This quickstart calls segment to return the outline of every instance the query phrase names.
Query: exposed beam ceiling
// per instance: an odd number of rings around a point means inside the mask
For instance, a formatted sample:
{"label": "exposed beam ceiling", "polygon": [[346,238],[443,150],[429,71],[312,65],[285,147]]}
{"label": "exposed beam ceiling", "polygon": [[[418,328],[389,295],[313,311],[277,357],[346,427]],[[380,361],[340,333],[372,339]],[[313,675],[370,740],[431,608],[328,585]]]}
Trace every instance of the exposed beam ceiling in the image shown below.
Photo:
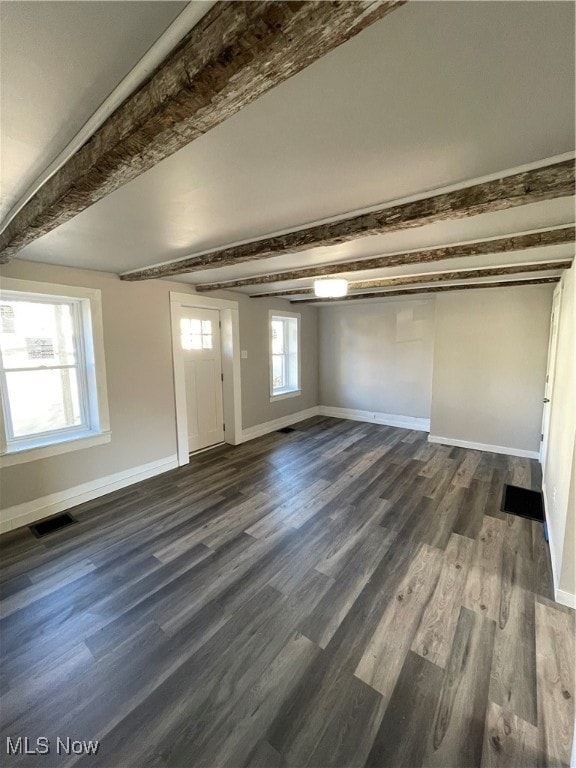
{"label": "exposed beam ceiling", "polygon": [[[508,266],[434,273],[428,273],[350,282],[349,289],[355,291],[395,286],[444,282],[458,280],[468,280],[516,274],[525,274],[537,272],[568,269],[573,264],[571,260],[563,261],[543,262],[531,264],[520,264]],[[281,290],[251,295],[251,298],[260,298],[314,295],[314,288],[304,287],[299,289]]]}
{"label": "exposed beam ceiling", "polygon": [[310,227],[210,252],[123,274],[121,279],[136,280],[160,278],[249,261],[256,261],[279,255],[334,245],[350,240],[424,225],[451,219],[457,219],[502,210],[555,198],[573,196],[575,192],[574,160],[569,160],[523,172],[437,195]]}
{"label": "exposed beam ceiling", "polygon": [[35,239],[49,232],[219,124],[267,91],[284,81],[402,4],[407,0],[343,2],[280,2],[262,0],[258,2],[222,2],[214,6],[143,86],[124,102],[82,148],[50,178],[12,220],[0,236],[0,259],[5,261]]}
{"label": "exposed beam ceiling", "polygon": [[482,241],[461,244],[452,246],[387,255],[379,257],[302,268],[294,270],[267,274],[223,282],[216,282],[196,285],[196,290],[200,292],[254,285],[260,285],[300,279],[311,278],[411,264],[428,263],[464,257],[511,252],[549,246],[571,243],[575,242],[576,232],[573,226],[563,228]]}
{"label": "exposed beam ceiling", "polygon": [[352,294],[339,298],[315,298],[295,300],[291,300],[291,304],[320,303],[329,303],[356,300],[378,299],[399,296],[407,296],[431,293],[486,288],[510,287],[556,283],[560,280],[559,276],[551,277],[481,283],[474,283],[451,285],[440,285],[400,290],[360,293]]}

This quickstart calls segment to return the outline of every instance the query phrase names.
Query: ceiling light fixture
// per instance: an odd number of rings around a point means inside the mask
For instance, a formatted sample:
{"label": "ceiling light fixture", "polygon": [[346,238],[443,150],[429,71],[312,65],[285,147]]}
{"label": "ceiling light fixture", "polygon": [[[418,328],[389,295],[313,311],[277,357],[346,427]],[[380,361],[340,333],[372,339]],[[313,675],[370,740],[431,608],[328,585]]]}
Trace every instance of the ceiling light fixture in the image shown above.
{"label": "ceiling light fixture", "polygon": [[314,280],[314,293],[316,297],[323,298],[336,298],[346,296],[348,289],[348,282],[346,279],[331,278],[327,279]]}

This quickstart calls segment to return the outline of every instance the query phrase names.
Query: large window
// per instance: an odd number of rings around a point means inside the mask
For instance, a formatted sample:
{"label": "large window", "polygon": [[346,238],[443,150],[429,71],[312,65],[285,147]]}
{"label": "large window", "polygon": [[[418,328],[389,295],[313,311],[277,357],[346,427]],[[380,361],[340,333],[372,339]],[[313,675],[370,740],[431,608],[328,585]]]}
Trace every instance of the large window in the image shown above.
{"label": "large window", "polygon": [[[100,324],[100,296],[98,291],[5,280],[0,295],[0,371],[3,425],[1,439],[5,465],[7,457],[84,438],[100,438],[109,432],[101,328],[94,334],[94,320]],[[45,456],[60,451],[42,452]],[[37,453],[27,458],[42,457]]]}
{"label": "large window", "polygon": [[284,396],[292,396],[300,394],[300,316],[292,313],[282,313],[270,311],[270,390],[271,400]]}

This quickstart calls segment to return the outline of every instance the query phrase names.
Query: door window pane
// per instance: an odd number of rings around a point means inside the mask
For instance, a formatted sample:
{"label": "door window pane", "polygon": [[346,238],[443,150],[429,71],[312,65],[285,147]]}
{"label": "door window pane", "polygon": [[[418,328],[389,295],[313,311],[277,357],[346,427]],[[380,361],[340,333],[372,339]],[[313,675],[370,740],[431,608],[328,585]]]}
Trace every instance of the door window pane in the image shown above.
{"label": "door window pane", "polygon": [[186,318],[182,318],[180,322],[181,336],[181,345],[184,350],[190,350],[213,349],[212,321]]}

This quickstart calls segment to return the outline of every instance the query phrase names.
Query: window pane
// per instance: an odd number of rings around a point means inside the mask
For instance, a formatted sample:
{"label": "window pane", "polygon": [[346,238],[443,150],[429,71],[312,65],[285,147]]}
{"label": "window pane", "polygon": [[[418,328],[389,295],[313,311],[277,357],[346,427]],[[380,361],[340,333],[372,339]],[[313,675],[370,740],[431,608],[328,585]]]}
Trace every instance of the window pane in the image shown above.
{"label": "window pane", "polygon": [[11,413],[14,437],[19,437],[82,425],[77,374],[76,369],[62,369],[60,370],[36,370],[6,373],[7,387]]}
{"label": "window pane", "polygon": [[204,349],[212,349],[213,345],[212,340],[212,335],[208,335],[204,334],[202,336],[202,344]]}
{"label": "window pane", "polygon": [[212,332],[212,322],[210,321],[203,320],[202,323],[202,333],[205,334],[211,334]]}
{"label": "window pane", "polygon": [[292,354],[288,356],[287,365],[288,372],[287,373],[287,385],[290,389],[295,390],[298,388],[298,358],[297,354]]}
{"label": "window pane", "polygon": [[291,353],[296,353],[297,349],[298,337],[298,327],[296,318],[290,318],[286,320],[287,331],[288,347],[288,351]]}
{"label": "window pane", "polygon": [[286,385],[285,380],[285,372],[284,357],[280,355],[274,355],[272,359],[273,365],[273,389],[283,388]]}
{"label": "window pane", "polygon": [[77,364],[74,345],[74,323],[73,304],[55,304],[18,301],[5,301],[2,306],[3,321],[0,331],[0,341],[5,369],[20,368],[33,368],[43,366],[72,365]]}
{"label": "window pane", "polygon": [[272,344],[272,353],[275,355],[284,353],[284,335],[283,322],[280,320],[272,320],[271,324]]}
{"label": "window pane", "polygon": [[14,309],[8,304],[0,306],[1,333],[15,333],[15,320]]}

